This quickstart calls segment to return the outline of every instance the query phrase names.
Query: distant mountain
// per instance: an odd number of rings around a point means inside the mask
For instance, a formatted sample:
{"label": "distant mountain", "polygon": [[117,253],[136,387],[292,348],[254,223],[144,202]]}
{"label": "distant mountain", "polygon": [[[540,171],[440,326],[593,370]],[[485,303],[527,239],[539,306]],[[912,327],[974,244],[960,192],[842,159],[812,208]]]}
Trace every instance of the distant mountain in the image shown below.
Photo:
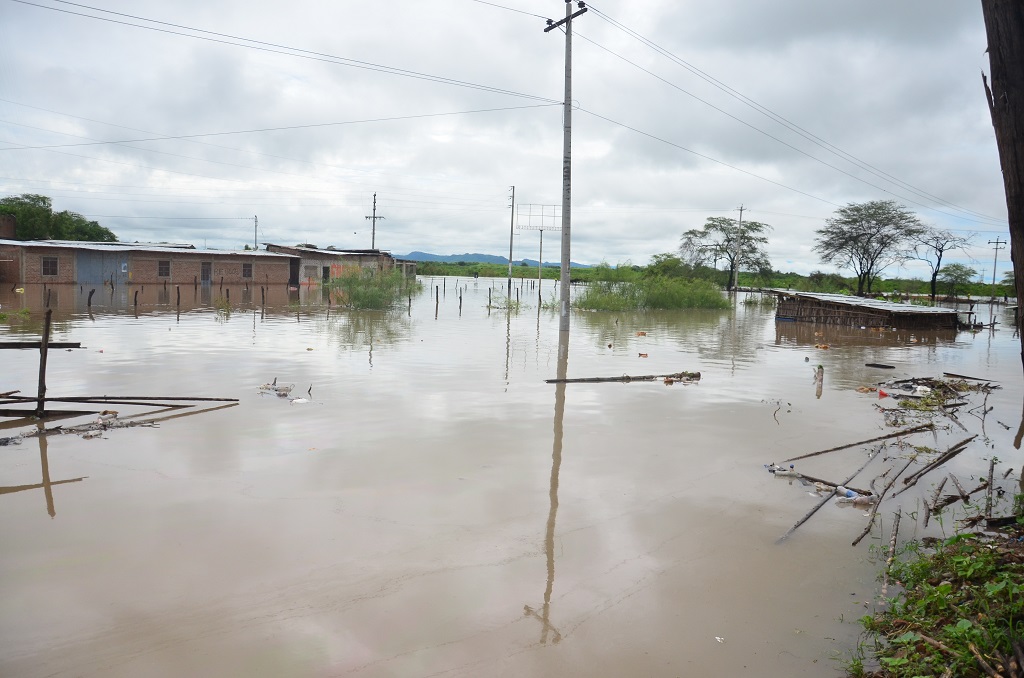
{"label": "distant mountain", "polygon": [[[414,261],[429,262],[456,263],[460,262],[475,263],[508,264],[508,257],[477,253],[471,253],[443,255],[415,251],[404,255],[396,254],[394,258]],[[514,267],[524,263],[528,266],[537,267],[537,260],[525,259],[513,262]],[[590,268],[590,265],[572,262],[570,267],[583,268]],[[543,267],[559,267],[561,262],[545,262]]]}

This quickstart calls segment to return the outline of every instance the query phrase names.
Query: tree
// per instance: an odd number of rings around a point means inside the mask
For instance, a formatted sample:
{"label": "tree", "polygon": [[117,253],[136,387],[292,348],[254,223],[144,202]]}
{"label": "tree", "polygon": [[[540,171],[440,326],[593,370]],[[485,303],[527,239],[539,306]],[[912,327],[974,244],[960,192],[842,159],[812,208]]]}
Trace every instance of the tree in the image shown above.
{"label": "tree", "polygon": [[864,203],[850,203],[836,211],[834,216],[826,220],[826,225],[816,231],[817,235],[813,249],[818,252],[823,262],[849,269],[857,276],[857,295],[870,294],[872,283],[884,269],[893,264],[902,262],[913,257],[909,244],[924,233],[925,228],[907,208],[892,201],[872,201]]}
{"label": "tree", "polygon": [[927,263],[931,269],[930,286],[930,293],[931,301],[935,303],[938,274],[941,268],[943,256],[946,252],[965,249],[971,242],[970,236],[965,237],[954,235],[952,232],[931,227],[925,227],[923,233],[913,239],[914,258],[918,259]]}
{"label": "tree", "polygon": [[938,272],[938,276],[947,287],[949,297],[955,298],[958,290],[968,285],[972,280],[978,274],[976,270],[965,265],[964,264],[950,264],[943,268]]}
{"label": "tree", "polygon": [[[1024,300],[1024,114],[1024,4],[1017,0],[982,0],[981,4],[986,28],[991,80],[991,87],[982,75],[983,83],[994,129],[1004,184],[1009,226],[1011,259],[1014,263],[1016,297]],[[1015,447],[1019,449],[1024,435],[1024,416],[1014,442]],[[1018,327],[1024,317],[1024,310],[1018,304],[1017,317]],[[1021,333],[1022,357],[1024,361],[1024,333]]]}
{"label": "tree", "polygon": [[67,210],[57,213],[53,212],[51,199],[46,196],[34,194],[24,194],[0,199],[0,213],[10,214],[14,216],[16,221],[16,238],[24,240],[44,240],[49,239],[106,242],[117,242],[116,235],[95,221],[91,221],[82,215]]}
{"label": "tree", "polygon": [[729,275],[727,289],[733,289],[739,271],[753,271],[771,270],[771,265],[764,248],[767,243],[766,233],[772,229],[770,225],[754,221],[739,222],[735,219],[724,217],[709,217],[703,229],[692,229],[681,235],[680,252],[683,260],[692,265],[708,265],[717,266],[718,261],[725,261],[728,267]]}

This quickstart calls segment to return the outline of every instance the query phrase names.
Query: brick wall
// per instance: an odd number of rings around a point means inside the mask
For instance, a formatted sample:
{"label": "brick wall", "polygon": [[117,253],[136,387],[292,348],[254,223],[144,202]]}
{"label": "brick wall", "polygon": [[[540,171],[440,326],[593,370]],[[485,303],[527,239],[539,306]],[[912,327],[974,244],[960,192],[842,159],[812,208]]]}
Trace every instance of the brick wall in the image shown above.
{"label": "brick wall", "polygon": [[[240,255],[235,256],[174,253],[165,255],[146,253],[131,255],[129,266],[132,284],[157,284],[165,281],[169,284],[192,284],[196,281],[202,282],[202,262],[211,263],[211,284],[219,285],[223,279],[224,284],[287,284],[289,267],[287,260],[268,260],[263,257]],[[170,277],[160,277],[158,274],[160,261],[170,261]],[[252,278],[242,277],[244,263],[252,264]]]}
{"label": "brick wall", "polygon": [[[25,283],[43,283],[54,284],[75,282],[75,264],[73,251],[64,249],[50,248],[44,250],[28,249],[24,251],[23,258],[24,266],[23,275]],[[43,258],[56,258],[58,266],[56,276],[43,275]]]}
{"label": "brick wall", "polygon": [[21,282],[21,249],[15,246],[0,246],[0,283],[16,283]]}

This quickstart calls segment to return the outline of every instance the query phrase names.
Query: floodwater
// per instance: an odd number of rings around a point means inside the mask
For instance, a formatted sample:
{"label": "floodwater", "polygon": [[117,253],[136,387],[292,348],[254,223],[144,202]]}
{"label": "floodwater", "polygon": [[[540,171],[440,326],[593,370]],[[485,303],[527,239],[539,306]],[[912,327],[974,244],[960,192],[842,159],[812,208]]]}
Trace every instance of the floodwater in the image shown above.
{"label": "floodwater", "polygon": [[[776,540],[818,502],[806,489],[766,473],[764,463],[885,434],[877,396],[854,390],[883,379],[956,373],[1001,381],[985,419],[961,413],[963,423],[986,430],[954,470],[965,478],[987,473],[989,454],[1019,468],[1022,456],[1011,446],[1022,412],[1020,346],[1010,329],[953,335],[886,333],[775,323],[772,307],[739,303],[731,312],[575,313],[561,365],[557,316],[538,307],[528,280],[519,312],[486,307],[503,296],[505,280],[425,279],[424,291],[394,313],[338,311],[315,292],[266,291],[231,289],[232,310],[216,309],[220,288],[182,289],[179,312],[175,290],[143,289],[136,308],[126,289],[97,291],[91,310],[78,286],[0,292],[1,311],[30,307],[31,316],[0,323],[0,340],[38,340],[46,294],[55,310],[53,341],[81,341],[82,349],[49,353],[47,395],[238,397],[237,405],[108,432],[99,440],[59,434],[0,448],[0,676],[681,676],[836,677],[879,593],[872,547],[888,541],[888,529],[850,547],[866,522],[864,510],[827,505],[783,543]],[[36,394],[38,353],[0,350],[0,390]],[[807,474],[843,480],[868,459],[866,445],[796,463]],[[700,370],[699,384],[651,382],[546,384],[544,379],[656,375]],[[257,390],[275,378],[311,402],[298,404]],[[900,496],[904,512],[918,511],[930,484]],[[913,439],[939,448],[967,434],[955,430]],[[855,481],[864,487],[893,461],[877,459]],[[826,375],[819,395],[812,377],[819,363]],[[154,409],[117,405],[122,417]],[[933,520],[929,533],[949,532],[951,523]],[[866,368],[867,362],[894,364],[895,371]],[[879,512],[887,529],[895,505]],[[925,534],[904,524],[903,537]]]}

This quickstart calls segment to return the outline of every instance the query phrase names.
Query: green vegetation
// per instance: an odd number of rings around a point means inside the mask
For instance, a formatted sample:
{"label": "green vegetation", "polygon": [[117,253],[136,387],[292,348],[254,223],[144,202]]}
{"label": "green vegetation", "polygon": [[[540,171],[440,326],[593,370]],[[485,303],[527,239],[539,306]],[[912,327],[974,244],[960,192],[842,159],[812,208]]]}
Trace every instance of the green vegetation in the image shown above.
{"label": "green vegetation", "polygon": [[17,311],[9,312],[0,312],[0,322],[7,322],[10,320],[25,320],[32,314],[28,308],[22,308]]}
{"label": "green vegetation", "polygon": [[768,240],[766,234],[772,228],[767,224],[749,220],[745,222],[725,217],[709,217],[703,229],[692,229],[685,232],[681,239],[680,252],[691,264],[714,265],[719,261],[724,261],[728,272],[727,289],[732,290],[736,284],[738,272],[742,270],[771,271],[770,261],[765,250]]}
{"label": "green vegetation", "polygon": [[0,199],[0,214],[14,215],[16,222],[15,238],[23,240],[45,240],[50,239],[101,242],[116,242],[117,238],[111,231],[77,213],[66,211],[54,213],[50,197],[35,194],[25,194]]}
{"label": "green vegetation", "polygon": [[391,308],[408,295],[421,289],[421,284],[414,280],[404,276],[400,270],[392,270],[388,272],[380,272],[368,270],[353,270],[330,280],[327,284],[332,302],[342,307],[355,310],[385,310]]}
{"label": "green vegetation", "polygon": [[[738,272],[738,286],[749,288],[776,288],[800,291],[853,294],[857,287],[857,280],[834,273],[816,271],[806,276],[792,272],[768,271],[745,272]],[[621,263],[617,268],[630,270],[645,277],[658,276],[706,281],[724,288],[728,282],[728,271],[702,265],[688,264],[673,252],[653,255],[650,265],[643,267]],[[419,275],[435,276],[471,277],[475,272],[482,277],[507,278],[507,264],[421,262],[418,266]],[[875,295],[890,297],[894,295],[926,297],[930,295],[930,281],[916,278],[875,279],[872,289]],[[957,286],[957,294],[979,297],[996,296],[1015,296],[1011,275],[995,286],[984,282],[971,282]],[[600,267],[572,268],[571,275],[573,279],[587,283],[600,279]],[[513,265],[513,279],[537,279],[537,268]],[[560,270],[556,267],[544,267],[543,279],[558,279]]]}
{"label": "green vegetation", "polygon": [[574,305],[579,309],[608,311],[697,308],[730,308],[730,301],[722,295],[720,287],[706,280],[692,279],[640,272],[628,267],[613,268],[605,264],[593,268],[594,279],[575,300]]}
{"label": "green vegetation", "polygon": [[991,675],[1020,675],[1011,671],[1015,644],[1019,652],[1024,650],[1024,543],[1014,539],[992,539],[965,532],[944,541],[912,541],[903,546],[888,567],[888,576],[902,587],[902,592],[889,600],[888,609],[860,620],[875,643],[873,654],[880,664],[876,671],[869,673],[864,670],[864,649],[846,665],[851,675],[879,678],[897,678],[919,676],[955,676],[962,678]]}

